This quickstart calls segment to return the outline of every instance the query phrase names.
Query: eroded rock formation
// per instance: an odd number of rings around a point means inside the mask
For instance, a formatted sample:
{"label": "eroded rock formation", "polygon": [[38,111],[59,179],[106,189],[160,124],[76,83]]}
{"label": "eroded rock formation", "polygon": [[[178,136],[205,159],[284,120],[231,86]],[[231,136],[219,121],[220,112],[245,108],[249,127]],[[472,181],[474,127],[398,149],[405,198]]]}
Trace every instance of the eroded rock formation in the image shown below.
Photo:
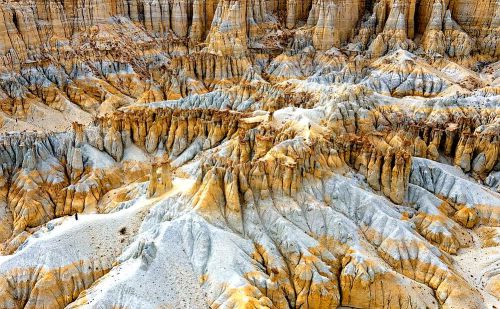
{"label": "eroded rock formation", "polygon": [[500,303],[500,160],[500,3],[494,0],[377,0],[234,0],[0,1],[0,308],[492,308]]}

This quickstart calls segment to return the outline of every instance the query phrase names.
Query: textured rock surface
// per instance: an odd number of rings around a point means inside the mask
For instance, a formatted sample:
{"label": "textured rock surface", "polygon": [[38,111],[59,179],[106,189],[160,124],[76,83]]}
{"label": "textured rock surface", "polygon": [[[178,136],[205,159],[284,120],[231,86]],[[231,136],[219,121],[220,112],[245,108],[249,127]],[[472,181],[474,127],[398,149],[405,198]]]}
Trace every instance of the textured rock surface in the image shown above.
{"label": "textured rock surface", "polygon": [[500,3],[496,0],[280,0],[66,0],[0,1],[0,308],[500,308]]}

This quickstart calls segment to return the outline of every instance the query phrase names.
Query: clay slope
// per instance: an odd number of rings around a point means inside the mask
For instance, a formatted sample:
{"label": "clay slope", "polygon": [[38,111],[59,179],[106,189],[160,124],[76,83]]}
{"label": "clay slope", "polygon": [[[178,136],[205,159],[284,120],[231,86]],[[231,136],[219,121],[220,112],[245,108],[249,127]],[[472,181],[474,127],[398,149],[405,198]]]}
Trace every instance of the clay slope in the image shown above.
{"label": "clay slope", "polygon": [[429,0],[336,0],[284,1],[262,0],[0,1],[0,288],[0,308],[496,308],[500,302],[500,133],[500,6],[497,1]]}

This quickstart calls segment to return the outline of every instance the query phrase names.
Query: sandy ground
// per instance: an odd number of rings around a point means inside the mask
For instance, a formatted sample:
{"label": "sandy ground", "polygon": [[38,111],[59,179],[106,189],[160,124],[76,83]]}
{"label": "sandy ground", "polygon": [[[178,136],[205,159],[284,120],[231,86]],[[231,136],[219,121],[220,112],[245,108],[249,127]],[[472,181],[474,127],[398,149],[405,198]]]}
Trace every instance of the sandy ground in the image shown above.
{"label": "sandy ground", "polygon": [[473,286],[477,287],[484,299],[487,308],[500,308],[500,301],[490,294],[488,290],[491,277],[496,275],[490,271],[494,271],[500,262],[500,247],[481,248],[479,238],[472,230],[471,233],[474,238],[475,245],[469,248],[460,249],[456,256],[452,256],[456,266],[456,271],[461,272],[461,276],[469,282]]}
{"label": "sandy ground", "polygon": [[37,104],[35,103],[30,106],[25,119],[17,119],[2,112],[0,112],[1,125],[0,129],[0,133],[4,133],[18,131],[58,132],[70,131],[73,122],[78,122],[83,124],[87,124],[91,122],[93,118],[91,114],[84,111],[72,104],[68,103],[67,109],[62,112],[51,108],[43,104]]}

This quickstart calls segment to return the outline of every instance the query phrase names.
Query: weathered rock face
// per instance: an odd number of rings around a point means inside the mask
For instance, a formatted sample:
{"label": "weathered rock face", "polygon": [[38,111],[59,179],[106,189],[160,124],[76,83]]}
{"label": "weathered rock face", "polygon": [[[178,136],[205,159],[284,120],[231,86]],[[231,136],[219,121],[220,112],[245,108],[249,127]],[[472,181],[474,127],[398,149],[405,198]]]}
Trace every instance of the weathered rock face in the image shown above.
{"label": "weathered rock face", "polygon": [[0,308],[491,308],[500,302],[500,117],[500,3],[494,0],[282,0],[72,0],[0,1]]}
{"label": "weathered rock face", "polygon": [[[252,67],[259,75],[271,61],[283,68],[277,72],[271,70],[269,78],[277,74],[302,78],[324,71],[324,67],[302,58],[321,57],[332,48],[346,47],[349,51],[358,53],[368,65],[377,58],[400,48],[413,52],[424,52],[431,57],[444,56],[462,59],[471,55],[482,61],[491,61],[500,55],[500,50],[497,43],[500,24],[500,8],[497,1],[413,1],[409,0],[351,1],[330,0],[302,1],[237,0],[233,1],[200,0],[110,1],[63,1],[44,0],[33,3],[26,1],[2,1],[0,27],[0,98],[2,112],[17,119],[30,119],[39,103],[64,113],[74,115],[74,105],[78,106],[79,115],[66,122],[84,118],[87,122],[91,120],[91,114],[106,113],[133,102],[145,103],[206,93],[221,85],[240,82]],[[274,58],[279,53],[286,55],[300,53],[302,59]],[[368,77],[364,71],[355,73],[357,80]],[[466,67],[473,68],[477,61],[465,62]],[[345,81],[345,75],[337,73],[335,79]],[[433,90],[434,96],[446,83]],[[51,129],[63,129],[52,125]],[[293,62],[301,64],[297,68]]]}

